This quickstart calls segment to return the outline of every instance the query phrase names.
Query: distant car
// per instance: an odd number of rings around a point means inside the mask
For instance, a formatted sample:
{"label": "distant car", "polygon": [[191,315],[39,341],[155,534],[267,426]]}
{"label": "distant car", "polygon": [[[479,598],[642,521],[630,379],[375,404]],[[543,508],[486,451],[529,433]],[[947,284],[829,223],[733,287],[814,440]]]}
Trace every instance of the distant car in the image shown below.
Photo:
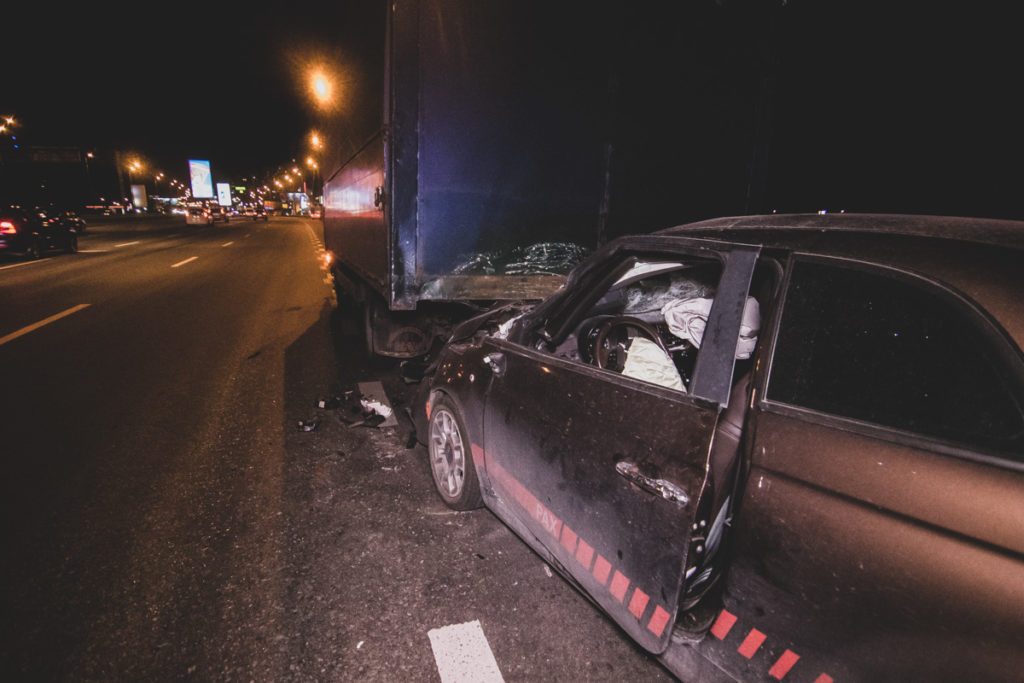
{"label": "distant car", "polygon": [[230,216],[228,208],[218,205],[209,206],[210,213],[212,218],[211,222],[222,221],[226,223],[229,222]]}
{"label": "distant car", "polygon": [[261,220],[268,221],[268,213],[264,206],[256,206],[252,211],[251,217],[255,220]]}
{"label": "distant car", "polygon": [[186,219],[186,224],[195,225],[209,225],[213,223],[213,217],[207,206],[192,206],[187,208]]}
{"label": "distant car", "polygon": [[59,249],[68,253],[78,252],[78,234],[72,222],[63,220],[59,217],[51,217],[44,209],[29,209],[18,206],[0,207],[0,254],[20,255],[29,259],[37,259],[50,250]]}
{"label": "distant car", "polygon": [[1019,681],[1024,667],[1024,235],[1024,223],[980,219],[847,215],[752,216],[707,221],[610,242],[574,270],[562,290],[541,304],[505,304],[460,325],[429,370],[413,413],[438,492],[445,504],[459,511],[486,505],[646,650],[684,681]]}
{"label": "distant car", "polygon": [[86,232],[87,226],[86,221],[74,211],[69,210],[50,214],[52,218],[68,228],[73,230],[80,235]]}

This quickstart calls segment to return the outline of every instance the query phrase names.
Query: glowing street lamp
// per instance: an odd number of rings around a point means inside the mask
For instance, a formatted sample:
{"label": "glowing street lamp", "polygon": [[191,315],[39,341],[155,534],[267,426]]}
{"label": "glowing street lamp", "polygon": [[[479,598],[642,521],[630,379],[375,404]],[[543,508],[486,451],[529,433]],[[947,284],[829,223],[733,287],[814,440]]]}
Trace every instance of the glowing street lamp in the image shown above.
{"label": "glowing street lamp", "polygon": [[315,170],[318,168],[318,164],[314,158],[308,155],[305,161],[308,168]]}
{"label": "glowing street lamp", "polygon": [[326,72],[320,68],[316,68],[309,73],[309,88],[315,102],[322,107],[327,107],[332,104],[334,97],[334,85],[332,80]]}
{"label": "glowing street lamp", "polygon": [[310,144],[313,149],[318,150],[322,149],[323,145],[322,139],[319,133],[315,130],[310,133]]}

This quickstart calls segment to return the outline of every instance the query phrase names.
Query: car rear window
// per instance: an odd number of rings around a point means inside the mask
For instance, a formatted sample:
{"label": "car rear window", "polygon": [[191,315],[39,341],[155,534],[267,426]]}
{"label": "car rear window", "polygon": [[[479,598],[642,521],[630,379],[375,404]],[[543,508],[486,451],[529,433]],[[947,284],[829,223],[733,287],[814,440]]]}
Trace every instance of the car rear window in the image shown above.
{"label": "car rear window", "polygon": [[877,272],[813,262],[796,263],[784,306],[767,395],[770,400],[990,450],[1020,454],[1024,448],[1024,421],[1015,378],[1020,375],[994,347],[993,340],[981,330],[987,324],[965,306],[958,305],[925,283],[918,284]]}

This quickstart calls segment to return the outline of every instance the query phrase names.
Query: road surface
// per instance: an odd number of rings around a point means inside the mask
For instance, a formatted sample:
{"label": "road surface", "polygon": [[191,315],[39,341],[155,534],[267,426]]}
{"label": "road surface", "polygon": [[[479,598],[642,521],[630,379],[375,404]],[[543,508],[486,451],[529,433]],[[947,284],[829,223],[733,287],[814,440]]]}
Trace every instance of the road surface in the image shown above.
{"label": "road surface", "polygon": [[[80,241],[81,253],[32,262],[0,261],[0,444],[6,468],[0,493],[3,532],[1,680],[439,680],[437,629],[472,622],[504,680],[669,680],[665,673],[487,511],[453,514],[434,495],[422,447],[406,448],[407,429],[346,429],[336,411],[316,409],[316,398],[350,389],[356,381],[381,380],[399,411],[410,401],[413,389],[399,380],[394,363],[368,361],[351,311],[336,308],[322,269],[319,223],[295,218],[187,227],[179,217],[95,226]],[[319,417],[319,429],[301,433],[296,422]]]}

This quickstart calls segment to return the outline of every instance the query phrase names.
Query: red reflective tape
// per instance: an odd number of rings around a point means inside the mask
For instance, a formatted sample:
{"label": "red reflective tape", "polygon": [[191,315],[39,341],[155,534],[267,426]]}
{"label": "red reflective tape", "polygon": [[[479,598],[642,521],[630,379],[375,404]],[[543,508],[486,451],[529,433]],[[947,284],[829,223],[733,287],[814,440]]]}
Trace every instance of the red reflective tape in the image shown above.
{"label": "red reflective tape", "polygon": [[576,559],[584,568],[589,570],[593,558],[594,552],[593,548],[581,538],[576,552]]}
{"label": "red reflective tape", "polygon": [[560,531],[563,525],[562,521],[551,513],[546,507],[530,494],[530,496],[535,502],[533,509],[533,516],[552,537],[557,540],[560,535]]}
{"label": "red reflective tape", "polygon": [[648,630],[657,637],[660,637],[664,631],[671,615],[659,605],[656,605],[655,609],[647,627]]}
{"label": "red reflective tape", "polygon": [[720,640],[724,640],[736,622],[738,617],[723,609],[710,630],[711,634]]}
{"label": "red reflective tape", "polygon": [[826,674],[822,673],[815,681],[815,683],[834,683],[832,677]]}
{"label": "red reflective tape", "polygon": [[787,649],[774,664],[769,671],[769,675],[779,680],[786,676],[800,658],[800,656],[788,649]]}
{"label": "red reflective tape", "polygon": [[474,463],[478,468],[483,468],[484,453],[483,449],[479,446],[475,444],[471,444],[471,452]]}
{"label": "red reflective tape", "polygon": [[739,654],[748,659],[752,657],[760,647],[766,639],[766,635],[755,628],[751,630],[737,650]]}
{"label": "red reflective tape", "polygon": [[598,554],[592,571],[593,575],[600,585],[605,585],[611,570],[611,565],[602,555]]}
{"label": "red reflective tape", "polygon": [[432,406],[430,402],[428,400],[425,404],[425,409],[426,417],[429,421],[431,414],[432,410]]}
{"label": "red reflective tape", "polygon": [[561,536],[560,541],[562,546],[571,554],[575,553],[578,536],[568,525],[563,524],[561,531]]}
{"label": "red reflective tape", "polygon": [[639,620],[642,616],[645,609],[649,601],[649,596],[640,589],[636,588],[633,593],[628,608],[631,614]]}
{"label": "red reflective tape", "polygon": [[616,570],[609,589],[611,593],[619,602],[623,601],[627,590],[630,584],[629,579],[625,577],[622,573]]}

